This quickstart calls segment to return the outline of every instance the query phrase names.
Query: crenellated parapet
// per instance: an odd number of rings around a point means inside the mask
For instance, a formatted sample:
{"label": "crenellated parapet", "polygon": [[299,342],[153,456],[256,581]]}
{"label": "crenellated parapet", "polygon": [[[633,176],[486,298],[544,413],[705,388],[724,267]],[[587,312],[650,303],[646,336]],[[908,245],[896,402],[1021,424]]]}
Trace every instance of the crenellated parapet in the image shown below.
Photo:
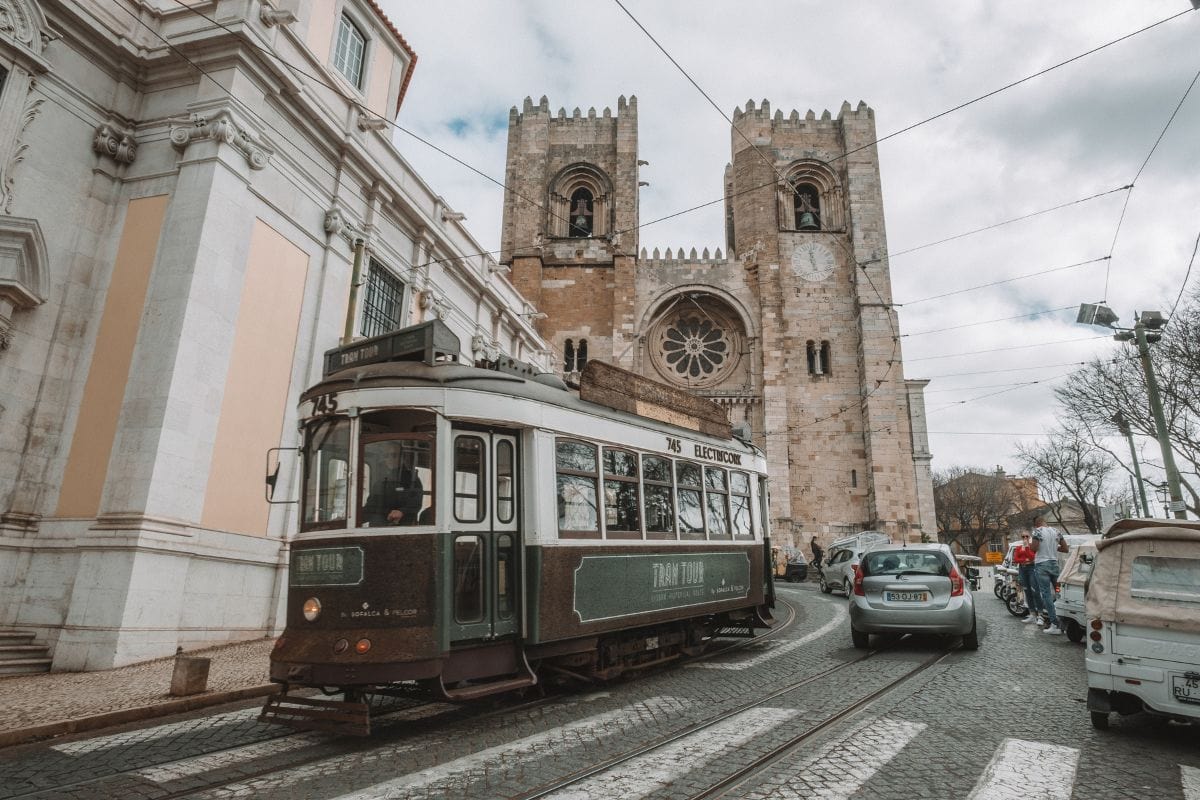
{"label": "crenellated parapet", "polygon": [[838,122],[853,119],[874,119],[874,111],[862,100],[854,108],[848,101],[844,101],[836,117],[826,108],[819,117],[811,108],[803,116],[795,108],[786,116],[782,110],[777,110],[772,114],[770,102],[765,99],[756,106],[754,100],[748,100],[745,106],[735,107],[732,118],[736,126],[741,121],[771,122],[773,126],[809,131],[819,129],[823,127],[833,129]]}
{"label": "crenellated parapet", "polygon": [[710,250],[706,248],[699,252],[694,247],[685,253],[685,248],[681,247],[676,250],[668,248],[663,252],[657,247],[648,252],[646,248],[641,248],[637,265],[641,268],[652,268],[666,266],[675,266],[681,264],[690,264],[712,266],[728,264],[728,259],[723,256],[721,248],[717,248],[710,255]]}
{"label": "crenellated parapet", "polygon": [[601,125],[608,124],[621,117],[632,118],[636,122],[637,104],[637,96],[631,96],[628,100],[623,94],[618,98],[617,110],[615,114],[608,105],[598,112],[595,107],[589,107],[586,112],[577,106],[569,113],[565,107],[560,107],[556,113],[551,113],[548,97],[542,96],[536,105],[531,97],[526,97],[520,111],[516,105],[511,107],[509,116],[510,127],[533,120],[543,121],[548,119],[552,123],[571,123],[576,126],[585,119]]}

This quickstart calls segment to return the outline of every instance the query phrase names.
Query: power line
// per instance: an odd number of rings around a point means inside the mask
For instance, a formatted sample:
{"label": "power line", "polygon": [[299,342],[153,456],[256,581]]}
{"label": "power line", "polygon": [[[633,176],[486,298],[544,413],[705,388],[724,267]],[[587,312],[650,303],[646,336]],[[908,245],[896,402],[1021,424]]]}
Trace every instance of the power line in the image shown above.
{"label": "power line", "polygon": [[907,334],[902,334],[902,338],[920,336],[972,327],[987,325],[1019,319],[1024,319],[1067,310],[1073,310],[1077,306],[1069,306],[1037,311],[1031,313],[984,321],[976,322]]}
{"label": "power line", "polygon": [[1068,377],[1070,373],[1062,374],[1043,379],[1014,384],[1001,390],[974,397],[948,403],[929,410],[927,413],[933,413],[957,406],[975,402],[1033,386],[1038,385]]}
{"label": "power line", "polygon": [[941,359],[1013,350],[1028,349],[1065,343],[1090,341],[1110,338],[1106,336],[1092,336],[1089,337],[1041,342],[1032,344],[963,352],[909,359],[910,362]]}
{"label": "power line", "polygon": [[935,246],[1028,219],[1083,203],[1121,191],[1132,189],[1132,183],[1048,208],[1026,214],[935,241],[913,247],[894,253],[889,254],[889,258],[893,258]]}
{"label": "power line", "polygon": [[930,376],[926,380],[936,380],[946,378],[965,376],[986,375],[1010,372],[1025,372],[1030,370],[1045,369],[1067,366],[1085,366],[1090,362],[1082,361],[1067,362],[1056,364],[1033,366],[1026,366],[993,370],[988,370],[945,374]]}
{"label": "power line", "polygon": [[1189,281],[1192,268],[1197,253],[1197,249],[1200,248],[1200,232],[1197,237],[1185,276],[1176,299],[1172,306],[1171,311],[1168,316],[1168,319],[1172,318]]}
{"label": "power line", "polygon": [[[1132,195],[1132,189],[1137,182],[1179,111],[1200,76],[1200,70],[1198,70],[1180,99],[1138,170],[1130,186],[1130,191],[1127,195],[1120,214],[1109,251],[1110,259],[1114,251],[1129,202]],[[1111,260],[1106,268],[1104,295],[1104,302],[1107,302],[1107,296],[1111,266]],[[1194,9],[1200,9],[1200,5],[1194,5]]]}
{"label": "power line", "polygon": [[1111,256],[1105,256],[1062,266],[1049,268],[987,283],[968,287],[914,300],[898,303],[899,306],[906,307],[929,301],[943,298],[1004,284],[1052,273],[1076,268],[1108,260]]}

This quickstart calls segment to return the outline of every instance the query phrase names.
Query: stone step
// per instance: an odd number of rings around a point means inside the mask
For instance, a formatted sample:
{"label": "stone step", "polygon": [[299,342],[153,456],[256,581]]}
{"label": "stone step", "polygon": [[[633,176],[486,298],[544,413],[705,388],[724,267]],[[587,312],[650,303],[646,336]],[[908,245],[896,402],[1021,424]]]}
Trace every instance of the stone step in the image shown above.
{"label": "stone step", "polygon": [[0,676],[46,673],[50,671],[52,659],[48,658],[30,658],[0,661]]}
{"label": "stone step", "polygon": [[7,644],[18,644],[31,643],[35,638],[35,633],[8,629],[0,630],[0,645]]}
{"label": "stone step", "polygon": [[33,644],[6,644],[0,643],[0,663],[17,659],[23,659],[35,657],[43,658],[49,656],[48,650],[45,646]]}

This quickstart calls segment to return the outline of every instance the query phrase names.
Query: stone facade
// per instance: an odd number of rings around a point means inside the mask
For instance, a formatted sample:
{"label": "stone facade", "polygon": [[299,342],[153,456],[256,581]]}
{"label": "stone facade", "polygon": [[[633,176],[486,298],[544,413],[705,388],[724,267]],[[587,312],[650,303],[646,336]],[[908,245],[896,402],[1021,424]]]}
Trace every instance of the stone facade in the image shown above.
{"label": "stone facade", "polygon": [[[0,0],[0,483],[0,625],[35,629],[54,649],[54,669],[102,669],[217,641],[260,637],[276,631],[289,537],[296,527],[295,505],[266,503],[263,484],[268,448],[283,448],[276,499],[296,497],[297,396],[320,376],[322,352],[349,336],[441,318],[460,336],[465,361],[502,354],[548,366],[547,346],[528,321],[532,310],[443,199],[410,168],[393,145],[391,129],[417,58],[373,0],[220,0],[182,5],[171,0]],[[365,283],[357,307],[347,310],[355,247],[362,244]]]}
{"label": "stone facade", "polygon": [[637,100],[620,98],[615,115],[610,109],[552,113],[546,97],[510,111],[502,261],[511,265],[514,284],[547,316],[537,324],[560,355],[559,369],[569,374],[580,369],[580,344],[586,342],[586,355],[683,387],[725,406],[734,424],[748,424],[754,440],[767,454],[773,479],[772,514],[776,539],[795,543],[834,538],[866,528],[914,539],[936,531],[922,381],[904,379],[898,319],[892,302],[873,110],[844,104],[837,116],[774,112],[751,101],[734,112],[730,162],[725,171],[726,250],[639,250]]}

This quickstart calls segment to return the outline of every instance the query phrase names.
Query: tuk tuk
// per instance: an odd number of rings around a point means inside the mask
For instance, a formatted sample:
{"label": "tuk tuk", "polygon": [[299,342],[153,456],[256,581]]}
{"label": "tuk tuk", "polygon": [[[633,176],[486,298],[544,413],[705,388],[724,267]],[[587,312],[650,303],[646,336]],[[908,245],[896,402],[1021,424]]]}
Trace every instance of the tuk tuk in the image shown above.
{"label": "tuk tuk", "polygon": [[980,577],[980,569],[983,562],[983,558],[973,555],[956,553],[955,557],[961,572],[967,579],[972,591],[976,591],[979,589]]}
{"label": "tuk tuk", "polygon": [[775,577],[790,582],[801,582],[807,578],[808,566],[806,558],[798,548],[787,546],[772,546],[771,552],[773,572]]}
{"label": "tuk tuk", "polygon": [[1094,540],[1078,544],[1071,545],[1059,577],[1059,596],[1055,603],[1055,611],[1061,626],[1071,642],[1078,643],[1083,641],[1087,632],[1087,615],[1085,607],[1085,593],[1097,552]]}
{"label": "tuk tuk", "polygon": [[1200,719],[1200,521],[1134,519],[1117,522],[1096,544],[1097,552],[1086,594],[1089,647],[1086,659],[1089,710],[1094,728],[1107,729],[1111,711],[1124,715],[1146,712],[1186,721]]}

